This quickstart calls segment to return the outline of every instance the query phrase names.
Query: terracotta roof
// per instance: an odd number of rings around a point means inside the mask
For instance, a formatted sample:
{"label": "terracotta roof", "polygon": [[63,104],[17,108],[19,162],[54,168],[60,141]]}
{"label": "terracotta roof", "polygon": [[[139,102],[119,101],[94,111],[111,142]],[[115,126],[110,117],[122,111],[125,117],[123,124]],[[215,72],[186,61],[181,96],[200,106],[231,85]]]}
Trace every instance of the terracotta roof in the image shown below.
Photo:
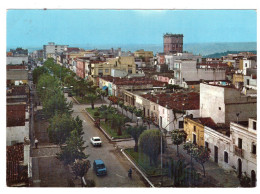
{"label": "terracotta roof", "polygon": [[193,92],[189,92],[191,93],[178,93],[166,94],[166,93],[151,95],[153,94],[148,94],[142,95],[142,97],[159,104],[160,105],[164,107],[168,106],[168,108],[180,111],[185,110],[195,110],[199,109],[200,102],[200,98],[199,93]]}
{"label": "terracotta roof", "polygon": [[211,117],[199,117],[201,118],[196,118],[190,119],[205,126],[207,126],[211,128],[216,128],[217,126],[215,122],[213,121]]}

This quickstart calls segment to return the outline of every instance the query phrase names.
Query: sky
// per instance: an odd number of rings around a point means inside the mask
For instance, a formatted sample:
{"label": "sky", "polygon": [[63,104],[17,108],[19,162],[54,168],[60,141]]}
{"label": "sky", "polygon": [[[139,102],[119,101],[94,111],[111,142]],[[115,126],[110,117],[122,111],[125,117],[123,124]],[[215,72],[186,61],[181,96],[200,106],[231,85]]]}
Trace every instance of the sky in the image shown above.
{"label": "sky", "polygon": [[49,42],[55,42],[56,44],[77,45],[111,45],[140,44],[163,44],[163,33],[179,33],[184,35],[184,44],[193,43],[232,42],[256,42],[257,38],[257,14],[255,10],[27,10],[7,10],[7,48],[26,47],[41,47]]}

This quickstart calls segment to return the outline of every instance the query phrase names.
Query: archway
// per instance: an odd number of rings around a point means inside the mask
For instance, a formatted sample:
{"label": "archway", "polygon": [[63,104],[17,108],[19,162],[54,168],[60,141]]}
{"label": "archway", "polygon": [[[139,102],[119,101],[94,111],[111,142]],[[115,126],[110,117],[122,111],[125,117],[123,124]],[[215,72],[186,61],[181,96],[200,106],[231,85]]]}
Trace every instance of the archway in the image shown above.
{"label": "archway", "polygon": [[251,186],[254,187],[256,186],[256,174],[254,170],[252,170],[251,173]]}
{"label": "archway", "polygon": [[238,177],[240,178],[242,174],[242,162],[240,158],[238,160]]}

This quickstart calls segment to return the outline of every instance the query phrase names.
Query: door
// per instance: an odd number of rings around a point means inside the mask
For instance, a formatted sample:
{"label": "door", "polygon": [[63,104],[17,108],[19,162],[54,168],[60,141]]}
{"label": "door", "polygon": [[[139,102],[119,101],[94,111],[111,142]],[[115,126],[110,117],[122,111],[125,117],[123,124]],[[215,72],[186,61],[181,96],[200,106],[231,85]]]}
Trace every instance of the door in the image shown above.
{"label": "door", "polygon": [[241,159],[238,159],[238,177],[240,178],[242,174],[242,163]]}
{"label": "door", "polygon": [[193,134],[193,144],[196,144],[196,134]]}
{"label": "door", "polygon": [[256,174],[254,170],[252,170],[251,173],[251,185],[252,187],[256,187]]}
{"label": "door", "polygon": [[214,160],[217,164],[218,162],[218,147],[216,146],[214,146]]}

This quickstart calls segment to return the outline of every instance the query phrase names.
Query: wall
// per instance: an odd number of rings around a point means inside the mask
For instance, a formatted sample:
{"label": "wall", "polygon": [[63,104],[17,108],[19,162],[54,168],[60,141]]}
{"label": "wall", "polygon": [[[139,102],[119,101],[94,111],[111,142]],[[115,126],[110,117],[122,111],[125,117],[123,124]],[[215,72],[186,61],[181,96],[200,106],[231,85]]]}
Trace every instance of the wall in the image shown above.
{"label": "wall", "polygon": [[20,143],[24,142],[24,137],[29,137],[29,122],[25,122],[25,125],[24,126],[20,126],[8,127],[6,129],[6,142],[7,146],[11,145],[11,142],[14,141],[18,141],[18,143]]}
{"label": "wall", "polygon": [[[210,160],[214,161],[214,146],[218,147],[218,165],[224,169],[227,170],[233,170],[232,166],[233,154],[231,151],[232,145],[233,147],[232,143],[231,138],[216,131],[217,130],[212,129],[209,127],[205,126],[204,129],[204,141],[207,142],[208,142],[208,147],[211,151],[210,156]],[[227,164],[224,160],[224,152],[227,152],[228,154],[228,162]]]}
{"label": "wall", "polygon": [[7,70],[6,79],[9,80],[27,80],[28,82],[28,70],[16,69],[12,69],[14,70]]}
{"label": "wall", "polygon": [[[197,145],[202,146],[204,146],[204,126],[188,118],[185,118],[184,121],[184,130],[187,134],[187,140],[193,142],[193,134],[197,135],[196,136],[196,141]],[[194,125],[196,128],[196,130],[194,130]]]}
{"label": "wall", "polygon": [[[254,170],[257,174],[257,169],[256,165],[257,161],[256,159],[256,155],[251,153],[252,151],[252,143],[258,144],[257,143],[257,132],[256,130],[252,131],[249,127],[245,127],[236,123],[231,122],[230,127],[231,134],[230,138],[231,138],[234,145],[238,146],[238,138],[242,138],[242,149],[243,155],[242,157],[236,154],[233,146],[232,151],[234,156],[232,160],[232,164],[231,165],[238,169],[238,159],[240,158],[242,161],[242,172],[246,172],[249,177],[251,176],[251,171]],[[253,121],[252,119],[251,122]]]}
{"label": "wall", "polygon": [[186,82],[187,81],[200,81],[201,79],[206,80],[212,81],[217,80],[225,80],[226,78],[226,71],[221,69],[217,70],[201,68],[202,69],[198,69],[194,70],[192,69],[182,70],[181,73],[181,78],[184,78]]}
{"label": "wall", "polygon": [[[200,86],[200,116],[203,117],[211,117],[214,121],[216,123],[224,123],[225,121],[225,115],[224,96],[224,87],[221,87],[213,86],[201,83]],[[222,110],[219,110],[219,106],[220,108]]]}
{"label": "wall", "polygon": [[6,65],[12,64],[13,65],[28,64],[28,56],[20,56],[12,57],[14,56],[10,56],[6,58]]}
{"label": "wall", "polygon": [[111,76],[114,77],[125,77],[127,74],[127,72],[122,70],[112,69],[111,70]]}

